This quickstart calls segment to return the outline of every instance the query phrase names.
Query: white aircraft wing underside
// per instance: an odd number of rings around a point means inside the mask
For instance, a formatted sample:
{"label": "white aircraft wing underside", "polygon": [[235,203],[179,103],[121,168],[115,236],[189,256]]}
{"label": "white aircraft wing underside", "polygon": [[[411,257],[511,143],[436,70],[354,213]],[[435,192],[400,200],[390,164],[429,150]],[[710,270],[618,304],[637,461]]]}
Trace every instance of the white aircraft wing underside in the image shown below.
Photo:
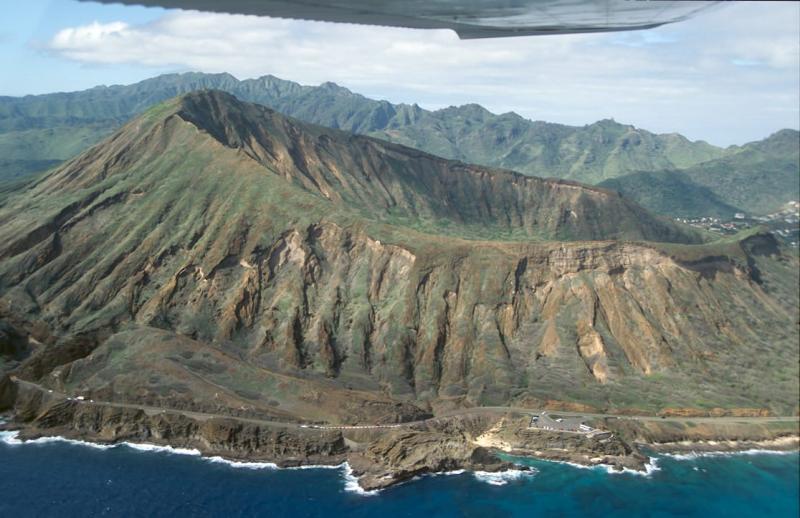
{"label": "white aircraft wing underside", "polygon": [[453,29],[462,39],[536,35],[621,31],[646,29],[686,19],[723,2],[713,1],[630,0],[347,0],[87,0],[112,3],[297,19],[425,29]]}

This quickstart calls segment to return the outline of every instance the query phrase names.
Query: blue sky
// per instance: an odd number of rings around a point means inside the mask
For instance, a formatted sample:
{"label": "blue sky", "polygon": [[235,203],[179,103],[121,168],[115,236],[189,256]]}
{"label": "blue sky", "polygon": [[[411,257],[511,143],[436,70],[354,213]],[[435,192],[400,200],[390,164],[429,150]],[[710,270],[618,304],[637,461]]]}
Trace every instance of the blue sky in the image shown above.
{"label": "blue sky", "polygon": [[17,4],[0,21],[0,65],[5,72],[0,79],[0,95],[24,95],[89,88],[96,85],[130,83],[165,72],[199,71],[230,72],[241,79],[269,74],[307,84],[333,81],[370,97],[417,104],[432,109],[476,101],[495,112],[514,111],[528,118],[582,126],[606,117],[661,133],[677,132],[719,145],[739,144],[762,138],[781,128],[800,126],[800,3],[734,3],[681,23],[641,32],[460,41],[451,31],[424,31],[224,15],[77,2],[72,0],[28,0]]}
{"label": "blue sky", "polygon": [[162,9],[105,5],[67,0],[27,0],[17,3],[0,18],[0,67],[6,72],[0,78],[0,95],[21,95],[85,89],[101,84],[136,82],[160,72],[133,64],[110,67],[67,59],[49,50],[49,42],[56,33],[65,28],[93,22],[106,23],[122,20],[134,24],[151,22],[166,12]]}

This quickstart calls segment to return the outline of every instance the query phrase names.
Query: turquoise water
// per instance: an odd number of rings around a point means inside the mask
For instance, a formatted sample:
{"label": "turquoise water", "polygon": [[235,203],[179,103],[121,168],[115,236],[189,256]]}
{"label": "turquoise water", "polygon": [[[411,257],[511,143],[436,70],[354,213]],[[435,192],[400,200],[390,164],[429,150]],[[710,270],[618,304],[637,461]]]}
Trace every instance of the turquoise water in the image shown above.
{"label": "turquoise water", "polygon": [[504,478],[477,476],[467,473],[424,477],[373,495],[362,495],[347,488],[345,468],[280,470],[265,464],[250,468],[166,451],[142,451],[123,445],[104,449],[63,442],[17,444],[7,433],[0,442],[0,516],[14,517],[41,516],[312,516],[328,517],[461,516],[499,517],[508,516],[744,516],[753,517],[776,516],[798,517],[799,454],[745,454],[678,459],[660,456],[655,459],[658,469],[647,476],[628,474],[610,474],[601,469],[588,469],[540,461],[524,461],[534,469],[530,475],[513,474]]}

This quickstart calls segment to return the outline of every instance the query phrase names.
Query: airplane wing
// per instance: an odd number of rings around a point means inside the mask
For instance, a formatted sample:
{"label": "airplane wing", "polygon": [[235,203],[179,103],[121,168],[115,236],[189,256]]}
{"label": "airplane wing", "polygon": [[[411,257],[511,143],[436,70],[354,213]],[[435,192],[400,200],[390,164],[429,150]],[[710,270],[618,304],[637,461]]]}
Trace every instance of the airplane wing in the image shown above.
{"label": "airplane wing", "polygon": [[157,7],[323,21],[424,29],[452,29],[463,39],[517,36],[622,31],[646,29],[684,20],[721,3],[716,1],[628,0],[190,0],[80,0]]}

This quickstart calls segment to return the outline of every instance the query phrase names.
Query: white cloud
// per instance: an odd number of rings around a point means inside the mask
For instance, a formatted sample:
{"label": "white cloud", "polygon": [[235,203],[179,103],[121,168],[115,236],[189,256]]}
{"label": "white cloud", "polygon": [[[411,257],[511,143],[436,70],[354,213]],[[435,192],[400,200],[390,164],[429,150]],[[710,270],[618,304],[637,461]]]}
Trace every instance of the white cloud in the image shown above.
{"label": "white cloud", "polygon": [[68,28],[60,31],[52,40],[52,46],[55,48],[91,49],[98,43],[102,43],[110,37],[123,36],[129,29],[128,24],[123,22],[114,22],[106,24],[102,24],[95,22],[88,25],[75,28]]}
{"label": "white cloud", "polygon": [[122,21],[106,24],[94,23],[60,30],[46,45],[51,53],[84,63],[136,65],[164,69],[229,72],[243,79],[268,74],[309,84],[334,81],[366,95],[436,107],[476,101],[495,111],[516,111],[527,117],[581,125],[609,116],[657,131],[676,131],[722,144],[757,138],[781,126],[797,126],[800,61],[800,3],[787,5],[735,4],[686,22],[642,33],[579,35],[460,41],[451,31],[426,31],[189,12],[170,12],[150,24],[132,25]]}

